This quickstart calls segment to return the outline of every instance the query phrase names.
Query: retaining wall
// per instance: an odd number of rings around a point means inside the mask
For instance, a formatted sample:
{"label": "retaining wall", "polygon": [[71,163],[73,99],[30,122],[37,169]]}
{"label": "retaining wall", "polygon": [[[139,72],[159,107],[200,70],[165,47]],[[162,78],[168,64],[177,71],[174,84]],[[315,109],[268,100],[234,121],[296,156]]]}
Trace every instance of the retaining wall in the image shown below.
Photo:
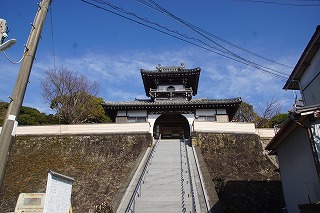
{"label": "retaining wall", "polygon": [[209,171],[209,178],[215,185],[222,206],[225,213],[232,212],[281,212],[281,209],[284,205],[280,177],[276,170],[277,168],[263,153],[259,136],[255,134],[216,133],[212,132],[194,132],[192,136],[193,144],[197,146],[203,157]]}
{"label": "retaining wall", "polygon": [[2,189],[0,193],[0,212],[14,211],[15,204],[20,193],[41,193],[46,191],[47,172],[51,170],[68,176],[74,178],[74,182],[72,192],[72,198],[73,212],[87,212],[95,206],[103,203],[106,212],[112,212],[112,201],[117,192],[126,181],[140,156],[152,142],[152,136],[148,133],[134,133],[124,134],[88,135],[41,136],[19,136],[15,138],[9,160]]}

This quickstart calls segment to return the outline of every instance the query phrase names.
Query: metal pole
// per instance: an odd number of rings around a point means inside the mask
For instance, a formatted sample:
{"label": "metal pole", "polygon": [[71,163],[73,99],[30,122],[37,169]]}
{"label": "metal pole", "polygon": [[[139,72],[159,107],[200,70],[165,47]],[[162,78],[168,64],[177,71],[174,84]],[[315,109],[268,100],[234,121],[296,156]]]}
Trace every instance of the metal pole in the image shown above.
{"label": "metal pole", "polygon": [[9,156],[11,148],[17,125],[17,118],[20,112],[21,106],[23,101],[31,70],[39,41],[49,5],[51,2],[51,0],[41,0],[37,13],[35,17],[26,47],[26,51],[25,53],[16,82],[12,95],[11,100],[8,107],[6,116],[3,125],[0,137],[0,189],[1,189]]}

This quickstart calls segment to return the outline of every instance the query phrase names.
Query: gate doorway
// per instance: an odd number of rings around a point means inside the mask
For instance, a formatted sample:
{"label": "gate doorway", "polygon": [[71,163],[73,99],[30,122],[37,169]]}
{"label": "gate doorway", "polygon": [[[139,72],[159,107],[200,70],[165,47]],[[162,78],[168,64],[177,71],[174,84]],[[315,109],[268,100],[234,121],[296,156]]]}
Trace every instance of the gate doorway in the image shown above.
{"label": "gate doorway", "polygon": [[184,136],[185,138],[189,138],[190,134],[190,129],[188,121],[183,115],[175,113],[168,113],[160,115],[155,122],[153,130],[153,135],[157,140],[161,134],[161,138],[165,139],[172,138],[181,138]]}

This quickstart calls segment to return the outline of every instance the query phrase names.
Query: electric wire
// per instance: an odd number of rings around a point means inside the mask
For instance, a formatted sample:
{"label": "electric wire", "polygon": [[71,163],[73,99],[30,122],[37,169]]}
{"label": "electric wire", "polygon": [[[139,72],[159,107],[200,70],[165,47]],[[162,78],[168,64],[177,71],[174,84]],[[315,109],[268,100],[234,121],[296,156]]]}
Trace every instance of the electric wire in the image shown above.
{"label": "electric wire", "polygon": [[[249,60],[244,58],[228,49],[217,43],[210,38],[205,35],[201,32],[207,33],[207,32],[175,16],[171,13],[152,0],[136,0],[142,4],[146,3],[147,6],[160,12],[161,13],[166,15],[172,18],[178,22],[181,23],[193,31],[210,41],[218,46],[226,53],[245,62],[247,64],[251,64],[255,67],[260,66],[264,68],[264,69],[268,69],[279,74],[285,76],[286,78],[290,77],[287,74],[274,69],[269,68],[258,64]],[[275,63],[280,64],[280,65],[288,67],[287,65],[284,65],[274,61],[271,62]],[[271,60],[264,57],[262,57],[266,60],[271,61]],[[202,32],[198,31],[198,29],[202,31]],[[249,52],[249,53],[254,54],[254,53]],[[257,53],[256,56],[258,56]],[[155,6],[150,6],[153,5]],[[232,45],[235,46],[237,45]]]}
{"label": "electric wire", "polygon": [[264,69],[268,69],[279,74],[284,76],[288,79],[289,75],[280,71],[263,66],[244,58],[228,49],[217,43],[202,33],[203,32],[212,36],[217,39],[244,51],[251,54],[264,59],[270,62],[287,67],[291,68],[293,68],[288,66],[274,61],[270,59],[268,59],[264,57],[254,53],[229,42],[205,31],[189,23],[184,20],[177,17],[168,11],[152,0],[135,0],[143,4],[146,3],[147,6],[158,11],[161,13],[166,15],[172,18],[178,22],[184,25],[193,31],[210,41],[220,47],[229,54],[240,60],[242,60],[246,62],[247,63],[251,64],[255,67],[260,66],[264,68]]}
{"label": "electric wire", "polygon": [[[257,3],[272,4],[274,5],[289,6],[306,7],[309,7],[320,6],[320,4],[304,4],[288,3],[283,3],[274,1],[270,1],[254,0],[234,0],[237,1],[248,2]],[[313,1],[308,1],[311,2]],[[314,2],[316,2],[315,0]]]}
{"label": "electric wire", "polygon": [[[197,33],[210,41],[215,43],[217,44],[216,42],[212,41],[212,39],[208,38],[206,35],[210,36],[233,47],[243,51],[247,53],[263,59],[272,63],[280,65],[289,68],[294,68],[292,67],[275,61],[271,59],[269,59],[263,56],[246,49],[230,42],[211,33],[191,24],[188,22],[182,19],[177,17],[170,12],[168,11],[152,0],[136,0],[136,1],[157,11],[169,17],[182,24],[186,26],[193,31]],[[227,49],[218,44],[219,46],[227,50]],[[289,76],[285,73],[281,73],[283,74],[287,76]],[[203,35],[202,33],[207,34]],[[240,59],[240,56],[236,56],[239,57]]]}
{"label": "electric wire", "polygon": [[52,40],[52,49],[53,59],[53,63],[54,69],[56,68],[56,64],[55,51],[54,36],[53,23],[52,10],[52,6],[50,2],[50,20],[51,30],[52,36],[51,34]]}
{"label": "electric wire", "polygon": [[140,20],[156,26],[166,30],[167,31],[177,34],[185,38],[199,42],[208,47],[211,48],[218,49],[216,50],[223,51],[220,49],[204,42],[203,41],[193,37],[190,37],[185,34],[183,34],[179,32],[176,30],[172,30],[164,26],[163,26],[156,22],[153,22],[147,19],[148,18],[143,18],[138,16],[134,13],[129,12],[119,7],[113,5],[107,2],[99,0],[92,0],[94,1],[101,4],[104,4],[111,7],[111,8],[123,13],[130,15]]}
{"label": "electric wire", "polygon": [[[190,37],[177,31],[178,30],[172,30],[164,26],[163,26],[156,22],[152,22],[146,18],[142,18],[138,16],[134,13],[129,12],[119,7],[113,5],[109,3],[102,0],[92,0],[94,1],[101,4],[104,4],[118,11],[134,17],[148,23],[164,29],[170,32],[172,32],[181,36],[185,38],[199,42],[206,46],[207,46],[210,48],[212,48],[225,53],[226,54],[233,55],[233,53],[227,49],[217,43],[213,41],[210,41],[216,45],[216,46],[213,46],[207,43],[206,43],[199,39],[192,37]],[[219,47],[216,47],[217,45]]]}
{"label": "electric wire", "polygon": [[[163,8],[152,0],[148,0],[152,3],[148,3],[148,1],[141,0],[139,1],[142,3],[146,3],[148,7],[149,6],[150,6],[154,9],[159,11],[159,7],[161,11],[163,11],[169,16],[181,23],[182,23],[210,41],[218,46],[219,47],[215,47],[202,41],[198,39],[189,37],[184,34],[182,34],[175,30],[171,30],[166,27],[164,27],[156,22],[151,22],[147,19],[146,18],[142,18],[133,13],[126,11],[123,9],[119,7],[112,5],[109,3],[102,0],[92,0],[99,3],[107,5],[114,9],[129,15],[131,15],[141,20],[158,26],[168,31],[178,34],[183,37],[197,41],[211,48],[213,48],[226,54],[230,55],[232,57],[238,58],[241,64],[241,60],[245,62],[244,64],[249,65],[247,64],[252,64],[253,67],[257,67],[260,66],[264,68],[262,69],[267,69],[280,75],[283,77],[287,78],[290,76],[287,74],[274,69],[263,66],[242,57],[219,44],[214,41],[210,38],[203,34],[197,30],[193,29],[193,28],[197,27],[175,16],[168,11]],[[262,56],[260,56],[247,50],[245,51],[260,57],[273,63],[287,67],[292,68],[287,65],[286,65],[273,61]],[[230,42],[229,43],[236,47],[241,48]],[[209,33],[199,28],[197,28],[204,32]],[[157,7],[151,6],[152,4],[156,6]],[[245,50],[244,48],[241,49]],[[222,40],[221,37],[220,40]]]}
{"label": "electric wire", "polygon": [[[207,46],[209,47],[204,47],[193,42],[191,42],[185,39],[164,31],[151,26],[123,15],[100,6],[88,1],[84,0],[79,0],[85,3],[95,7],[111,13],[121,17],[152,29],[167,35],[188,43],[203,49],[214,53],[225,57],[238,62],[249,66],[257,69],[263,72],[271,75],[284,81],[288,79],[287,78],[286,74],[282,73],[274,73],[274,70],[258,64],[232,56],[225,51],[223,51],[220,49],[215,49],[221,52],[218,52],[209,48],[213,48],[212,46],[208,45]],[[137,18],[141,20],[150,24],[155,24],[159,27],[161,27],[167,30],[169,29],[156,23],[150,22],[148,19],[139,17],[135,14],[124,10],[107,2],[100,0],[92,0],[95,2],[109,6],[118,11],[124,13],[128,15],[132,15]],[[173,33],[177,33],[177,31],[169,30]],[[184,36],[183,34],[179,33],[179,36]],[[202,40],[196,39],[192,39],[195,40],[201,41]],[[190,39],[189,37],[185,37],[185,38]],[[200,42],[203,43],[204,45],[204,42]]]}
{"label": "electric wire", "polygon": [[[184,39],[171,34],[156,28],[143,23],[125,16],[122,15],[113,11],[109,10],[105,8],[92,3],[85,0],[79,0],[85,3],[89,4],[96,7],[96,8],[101,9],[119,16],[121,17],[129,20],[139,24],[157,31],[170,36],[188,43],[196,46],[203,49],[213,52],[222,56],[228,57],[228,58],[233,59],[231,58],[220,53],[209,49],[196,44],[192,42],[188,41]],[[180,35],[182,35],[181,33]]]}
{"label": "electric wire", "polygon": [[[220,51],[222,51],[228,54],[235,56],[231,51],[214,41],[204,35],[190,26],[190,24],[179,18],[175,16],[171,13],[163,8],[159,5],[153,1],[148,1],[151,2],[157,7],[155,8],[151,6],[151,8],[156,10],[163,14],[164,14],[172,18],[180,23],[181,23],[186,26],[190,29],[197,33],[203,37],[204,37],[220,48]],[[145,1],[141,0],[136,0],[139,2],[143,4],[144,4]],[[148,7],[150,7],[150,4],[148,4]],[[158,8],[160,9],[157,9]]]}
{"label": "electric wire", "polygon": [[5,56],[7,59],[9,61],[14,64],[19,64],[23,59],[25,55],[24,53],[22,57],[19,61],[16,61],[16,62],[10,59],[8,55],[7,55],[5,51],[2,51]]}
{"label": "electric wire", "polygon": [[[280,75],[272,72],[272,69],[259,65],[258,64],[246,61],[242,61],[238,59],[232,57],[212,50],[205,47],[203,47],[194,43],[181,38],[173,35],[171,34],[145,24],[117,13],[113,11],[111,11],[105,8],[92,3],[84,0],[80,0],[82,1],[98,8],[112,13],[132,21],[150,28],[163,33],[167,35],[171,36],[177,39],[179,39],[188,43],[196,46],[209,51],[225,57],[238,62],[252,67],[260,70],[268,74],[270,74],[274,76],[283,80],[287,80],[287,76]],[[96,2],[103,4],[109,5],[114,9],[118,9],[119,7],[114,6],[107,2],[98,0],[93,0]],[[147,19],[143,18],[139,18],[142,20],[147,21]],[[132,14],[134,13],[126,12],[126,14]],[[124,11],[121,7],[121,12]],[[135,13],[134,16],[136,16]]]}

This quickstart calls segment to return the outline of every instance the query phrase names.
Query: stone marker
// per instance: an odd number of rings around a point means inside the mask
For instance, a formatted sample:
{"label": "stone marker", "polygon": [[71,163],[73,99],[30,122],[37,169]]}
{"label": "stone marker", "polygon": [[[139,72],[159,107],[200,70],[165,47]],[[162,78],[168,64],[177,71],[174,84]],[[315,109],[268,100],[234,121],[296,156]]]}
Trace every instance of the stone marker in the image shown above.
{"label": "stone marker", "polygon": [[48,171],[48,179],[47,183],[45,200],[44,209],[44,213],[69,213],[70,208],[71,200],[72,185],[74,181],[75,180],[71,178],[61,174],[52,171]]}

